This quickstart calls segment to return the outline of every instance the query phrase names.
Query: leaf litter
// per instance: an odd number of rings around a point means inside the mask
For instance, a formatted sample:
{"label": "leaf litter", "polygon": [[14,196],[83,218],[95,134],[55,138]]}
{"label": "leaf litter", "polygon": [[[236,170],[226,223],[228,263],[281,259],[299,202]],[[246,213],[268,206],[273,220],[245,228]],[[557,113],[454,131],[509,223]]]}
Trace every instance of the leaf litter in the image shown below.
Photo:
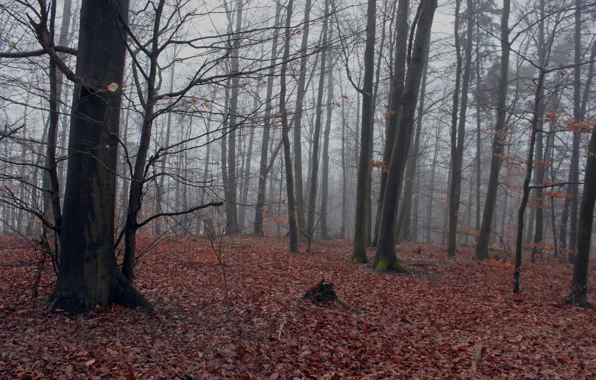
{"label": "leaf litter", "polygon": [[[169,238],[142,257],[135,285],[155,305],[153,311],[117,307],[97,308],[87,317],[71,317],[62,312],[47,313],[43,299],[50,294],[54,278],[49,265],[43,273],[38,299],[32,299],[31,285],[36,274],[26,262],[31,258],[24,243],[2,240],[2,245],[13,249],[0,251],[0,378],[121,379],[173,379],[236,378],[240,379],[345,378],[491,378],[550,378],[587,379],[596,377],[596,311],[566,306],[561,302],[569,290],[572,266],[548,259],[524,266],[522,295],[512,295],[512,269],[500,261],[479,262],[473,259],[473,249],[462,247],[456,261],[448,261],[445,246],[405,243],[398,248],[398,255],[406,264],[412,275],[378,273],[368,266],[350,263],[351,242],[330,241],[314,244],[312,253],[288,254],[286,239],[247,237],[224,238],[221,245],[231,304],[227,310],[220,266],[207,240],[190,238]],[[334,285],[333,290],[348,308],[336,303],[316,304],[302,298],[306,291],[322,279]],[[591,268],[590,283],[595,284],[595,270]]]}

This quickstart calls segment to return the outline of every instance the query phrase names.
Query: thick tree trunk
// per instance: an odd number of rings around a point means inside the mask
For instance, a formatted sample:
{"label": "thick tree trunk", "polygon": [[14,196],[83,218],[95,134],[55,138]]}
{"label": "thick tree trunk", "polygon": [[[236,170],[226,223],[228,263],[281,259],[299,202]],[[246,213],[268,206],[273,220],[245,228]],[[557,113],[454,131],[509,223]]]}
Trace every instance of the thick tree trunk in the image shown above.
{"label": "thick tree trunk", "polygon": [[[383,154],[383,159],[387,166],[391,158],[394,142],[397,134],[398,124],[401,113],[401,102],[404,84],[404,78],[406,70],[406,63],[408,36],[408,22],[409,0],[399,0],[398,7],[396,29],[396,40],[394,64],[390,86],[390,106],[386,114],[388,121],[386,128],[385,144]],[[377,207],[377,215],[375,237],[372,245],[377,245],[381,226],[381,218],[387,180],[388,176],[388,172],[384,171],[381,174],[379,196]]]}
{"label": "thick tree trunk", "polygon": [[587,297],[588,274],[591,245],[591,239],[593,232],[594,206],[596,199],[596,127],[594,127],[591,136],[586,167],[584,185],[579,217],[579,221],[577,229],[578,233],[577,248],[575,257],[571,295],[569,297],[569,303],[585,307],[589,306]]}
{"label": "thick tree trunk", "polygon": [[420,145],[422,126],[422,121],[424,114],[424,104],[426,88],[426,84],[428,65],[428,57],[430,46],[430,38],[426,47],[426,54],[425,65],[420,93],[420,99],[416,124],[416,130],[413,151],[408,158],[406,170],[406,178],[404,186],[404,194],[397,224],[397,235],[398,241],[407,241],[411,240],[410,230],[410,225],[412,206],[412,201],[415,184],[416,170],[418,159],[418,155],[420,151]]}
{"label": "thick tree trunk", "polygon": [[425,53],[425,46],[430,37],[432,22],[437,5],[437,0],[423,0],[420,4],[419,17],[416,34],[413,46],[413,52],[409,66],[403,93],[400,102],[402,109],[400,115],[399,128],[393,145],[391,159],[389,163],[388,173],[381,219],[379,241],[374,264],[375,268],[383,271],[388,270],[404,271],[404,269],[397,259],[395,252],[395,231],[399,196],[402,184],[407,156],[413,129],[416,104],[424,67]]}
{"label": "thick tree trunk", "polygon": [[115,304],[127,306],[149,306],[148,301],[136,291],[130,283],[119,271],[114,253],[114,218],[115,214],[116,170],[121,93],[105,90],[110,83],[122,84],[125,58],[125,40],[121,35],[122,27],[119,23],[119,16],[123,20],[128,20],[128,0],[118,0],[114,3],[101,0],[84,0],[82,4],[79,37],[76,74],[86,82],[75,86],[69,143],[69,156],[61,240],[61,251],[59,273],[52,299],[52,309],[61,309],[74,314],[90,312],[96,304],[104,306]]}
{"label": "thick tree trunk", "polygon": [[362,91],[362,123],[360,145],[360,154],[358,162],[356,203],[355,218],[355,226],[353,248],[352,261],[358,263],[366,263],[368,260],[366,252],[367,238],[367,212],[370,212],[367,206],[371,169],[372,169],[370,161],[372,144],[374,110],[373,97],[372,97],[374,73],[374,64],[376,25],[376,0],[369,0],[367,10],[366,41],[364,60],[364,81]]}
{"label": "thick tree trunk", "polygon": [[[592,46],[589,69],[586,81],[582,98],[581,111],[582,118],[586,114],[587,102],[594,71],[594,61],[596,58],[596,42],[594,42]],[[560,245],[562,249],[567,249],[567,236],[568,228],[569,210],[571,206],[571,198],[566,198],[564,203],[559,234]],[[568,182],[572,182],[575,174],[570,168]],[[576,22],[577,31],[576,29],[576,45],[580,45],[581,41],[577,42],[577,34],[580,28]],[[574,185],[567,185],[567,192],[571,193]],[[572,152],[572,162],[574,160]],[[575,142],[575,134],[574,136],[574,144]]]}
{"label": "thick tree trunk", "polygon": [[488,249],[491,232],[491,226],[495,210],[498,189],[499,175],[502,163],[503,146],[506,140],[507,128],[505,124],[507,111],[506,106],[508,83],[509,57],[509,24],[510,0],[504,0],[501,21],[501,50],[500,75],[498,96],[497,103],[497,116],[493,141],[493,153],[491,159],[491,166],[482,222],[476,250],[476,258],[482,260],[488,257]]}
{"label": "thick tree trunk", "polygon": [[[383,20],[383,24],[381,30],[381,34],[379,50],[377,55],[377,59],[375,77],[373,88],[373,109],[376,110],[378,99],[378,91],[380,82],[381,66],[384,58],[384,54],[386,30],[387,15],[391,14],[392,23],[396,14],[388,9],[388,0],[384,0],[384,4],[383,13],[385,16]],[[376,246],[377,240],[377,221],[373,224],[373,201],[372,203],[373,194],[372,190],[373,178],[371,172],[369,183],[367,207],[369,211],[367,214],[367,242],[369,246]],[[374,141],[374,134],[375,118],[373,117],[372,135],[371,140],[371,160],[373,148],[372,145]],[[393,9],[398,1],[397,0],[393,0]],[[393,50],[390,47],[390,52]]]}

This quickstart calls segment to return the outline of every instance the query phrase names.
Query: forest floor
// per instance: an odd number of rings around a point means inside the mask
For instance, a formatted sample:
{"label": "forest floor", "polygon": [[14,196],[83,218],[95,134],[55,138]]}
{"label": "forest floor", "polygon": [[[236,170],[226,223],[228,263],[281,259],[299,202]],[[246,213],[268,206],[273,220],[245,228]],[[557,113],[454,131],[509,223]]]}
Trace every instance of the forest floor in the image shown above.
{"label": "forest floor", "polygon": [[[221,268],[206,239],[173,239],[162,242],[141,258],[136,285],[154,305],[153,311],[131,310],[119,307],[97,308],[88,316],[71,317],[61,312],[47,313],[44,302],[54,282],[50,267],[42,279],[38,299],[32,297],[31,285],[36,277],[36,266],[21,266],[28,255],[18,241],[2,240],[0,254],[0,378],[85,378],[165,379],[241,378],[275,379],[310,378],[540,378],[587,379],[596,377],[596,311],[567,306],[561,302],[569,292],[572,266],[547,259],[523,266],[521,295],[512,295],[512,266],[498,262],[478,262],[473,259],[473,249],[462,247],[456,261],[447,260],[445,247],[433,245],[403,244],[397,252],[411,271],[412,275],[377,273],[368,266],[348,263],[352,243],[345,241],[326,241],[315,244],[311,253],[288,254],[286,239],[242,237],[222,240],[221,246],[229,294],[229,306],[226,301]],[[346,304],[316,305],[302,299],[304,292],[322,279],[334,283],[337,296]],[[596,284],[595,269],[592,265],[590,283]]]}

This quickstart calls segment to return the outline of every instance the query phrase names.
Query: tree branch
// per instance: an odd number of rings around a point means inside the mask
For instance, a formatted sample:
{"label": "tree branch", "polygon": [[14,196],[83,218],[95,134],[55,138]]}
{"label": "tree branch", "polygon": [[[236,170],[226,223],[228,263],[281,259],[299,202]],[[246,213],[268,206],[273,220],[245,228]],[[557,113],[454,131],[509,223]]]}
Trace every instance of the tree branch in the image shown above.
{"label": "tree branch", "polygon": [[[47,54],[46,50],[41,49],[39,50],[30,51],[14,52],[0,52],[0,58],[26,58],[40,56]],[[77,50],[73,48],[61,46],[56,46],[52,49],[56,52],[59,53],[69,54],[75,56],[78,54]]]}
{"label": "tree branch", "polygon": [[212,207],[218,207],[223,205],[223,202],[219,201],[220,202],[212,202],[202,205],[191,208],[190,209],[178,212],[163,213],[159,213],[154,215],[139,223],[136,226],[137,229],[142,227],[150,222],[155,219],[161,217],[178,216],[188,214],[205,208]]}

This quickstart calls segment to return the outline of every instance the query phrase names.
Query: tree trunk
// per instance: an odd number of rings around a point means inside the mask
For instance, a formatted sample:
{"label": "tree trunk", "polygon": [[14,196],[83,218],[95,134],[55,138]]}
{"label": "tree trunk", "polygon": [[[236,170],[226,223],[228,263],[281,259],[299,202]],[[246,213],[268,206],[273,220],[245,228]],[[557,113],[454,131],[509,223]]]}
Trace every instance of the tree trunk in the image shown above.
{"label": "tree trunk", "polygon": [[[158,206],[156,211],[161,213],[162,209],[165,182],[165,178],[167,158],[167,154],[162,157],[161,161],[161,175],[159,180],[159,184],[157,192],[157,197],[156,201]],[[172,117],[172,112],[169,112],[167,116],[167,122],[165,138],[165,146],[166,150],[170,144],[171,125]],[[171,67],[170,78],[170,93],[173,92],[174,83],[175,77],[175,60]],[[162,233],[162,228],[163,218],[159,218],[155,224],[155,234],[159,237]]]}
{"label": "tree trunk", "polygon": [[238,114],[239,78],[239,59],[241,39],[240,33],[242,29],[242,21],[244,1],[238,0],[237,3],[235,32],[232,38],[232,50],[230,54],[231,72],[232,77],[231,86],[231,93],[229,115],[230,113],[230,127],[228,137],[228,185],[226,210],[228,217],[228,224],[226,227],[226,234],[234,234],[238,233],[237,196],[236,167],[236,134]]}
{"label": "tree trunk", "polygon": [[79,78],[85,78],[85,84],[76,83],[74,94],[69,143],[69,156],[62,228],[59,274],[52,297],[52,309],[61,309],[74,314],[90,312],[96,304],[104,306],[115,304],[127,306],[149,306],[148,302],[119,271],[114,253],[114,230],[117,148],[121,93],[106,91],[107,86],[112,83],[122,84],[125,62],[125,40],[121,34],[123,28],[118,19],[128,20],[128,0],[118,0],[113,3],[100,0],[84,0],[82,4],[76,73]]}
{"label": "tree trunk", "polygon": [[508,83],[509,57],[509,24],[510,0],[504,0],[501,21],[501,44],[502,54],[501,54],[499,87],[497,103],[497,116],[494,135],[489,180],[482,221],[476,252],[476,258],[482,260],[488,257],[488,249],[491,232],[491,225],[495,210],[497,196],[499,177],[502,161],[503,148],[507,133],[506,118],[507,111],[506,106]]}
{"label": "tree trunk", "polygon": [[573,274],[573,280],[571,293],[568,303],[588,308],[587,291],[589,262],[591,246],[591,239],[593,231],[594,207],[596,199],[596,127],[594,127],[590,140],[583,191],[583,197],[581,203],[578,226],[577,228],[578,236]]}
{"label": "tree trunk", "polygon": [[524,180],[522,198],[520,207],[518,211],[518,220],[516,242],[516,252],[514,278],[514,293],[520,293],[520,280],[522,259],[523,241],[524,221],[525,211],[531,190],[530,185],[534,163],[534,153],[536,137],[538,130],[540,106],[540,99],[539,95],[543,93],[543,88],[545,73],[545,68],[540,68],[539,76],[535,96],[534,113],[531,125],[529,149],[526,167],[526,176]]}
{"label": "tree trunk", "polygon": [[367,213],[371,211],[367,207],[370,177],[372,168],[370,161],[372,144],[374,108],[372,93],[373,89],[374,69],[374,54],[376,27],[376,0],[369,0],[367,10],[366,41],[364,60],[364,81],[362,91],[362,123],[360,145],[360,154],[358,164],[354,238],[353,247],[352,261],[358,263],[366,263],[368,260],[366,252],[367,238]]}
{"label": "tree trunk", "polygon": [[[452,258],[456,256],[456,244],[459,208],[461,196],[462,166],[464,146],[465,130],[469,85],[472,66],[472,44],[474,21],[473,3],[472,0],[468,0],[466,13],[467,23],[467,34],[465,44],[465,65],[462,83],[461,104],[459,111],[459,123],[456,133],[457,113],[457,100],[455,94],[453,103],[454,107],[453,112],[452,123],[452,175],[450,191],[449,210],[449,227],[448,250],[448,256]],[[457,66],[459,70],[457,76],[460,73],[462,64],[459,49],[460,44],[458,35],[459,17],[459,12],[456,21],[456,30],[455,28],[457,58],[458,62]],[[459,85],[458,80],[455,85]]]}
{"label": "tree trunk", "polygon": [[[22,123],[23,127],[22,132],[22,137],[21,152],[20,161],[24,163],[27,158],[27,147],[25,143],[27,139],[27,131],[28,107],[30,99],[31,92],[27,92],[27,94],[23,111]],[[24,228],[25,218],[30,218],[30,216],[25,214],[24,208],[21,208],[18,213],[17,224],[17,232],[21,234],[25,234]],[[22,201],[27,203],[27,199],[26,199],[28,191],[24,188],[21,188],[19,197]],[[36,200],[35,198],[32,198],[30,204],[35,204]],[[24,170],[23,173],[27,173]]]}
{"label": "tree trunk", "polygon": [[481,169],[482,165],[481,144],[481,113],[480,109],[481,87],[481,70],[480,41],[480,29],[478,25],[476,27],[477,32],[476,33],[477,37],[476,44],[476,58],[477,61],[476,66],[476,125],[477,128],[476,133],[476,187],[475,191],[476,201],[476,212],[475,227],[477,233],[480,230],[481,222],[481,185],[482,173]]}
{"label": "tree trunk", "polygon": [[[395,17],[395,13],[388,9],[388,0],[384,0],[383,15],[384,13],[383,24],[381,30],[381,34],[379,50],[377,56],[377,60],[374,84],[373,87],[373,110],[376,110],[378,95],[378,90],[380,82],[381,66],[383,61],[384,55],[387,15],[391,14],[392,23]],[[371,174],[369,181],[367,208],[369,211],[367,214],[367,242],[369,246],[376,246],[377,241],[376,237],[377,231],[377,221],[373,224],[373,204],[372,200],[373,196],[372,189],[373,178]],[[374,140],[374,134],[375,118],[373,117],[372,122],[371,151],[371,160]],[[398,0],[393,0],[393,4],[392,8],[394,8]],[[392,50],[390,47],[390,53]]]}
{"label": "tree trunk", "polygon": [[[396,40],[394,64],[390,86],[390,106],[386,115],[388,119],[386,130],[385,144],[383,154],[383,159],[387,166],[391,158],[394,141],[397,135],[398,123],[400,117],[402,104],[400,104],[402,96],[406,69],[407,44],[408,40],[408,22],[409,0],[399,0],[398,5],[396,29]],[[379,236],[382,211],[388,174],[385,170],[381,173],[379,197],[377,207],[377,216],[375,237],[373,245],[377,246]]]}
{"label": "tree trunk", "polygon": [[[239,215],[239,225],[241,230],[244,231],[245,227],[246,214],[248,209],[248,194],[250,187],[251,172],[254,137],[254,123],[250,128],[250,135],[249,139],[247,156],[244,164],[242,174],[243,178],[241,187],[241,197]],[[254,106],[255,110],[259,109],[258,108],[257,100],[255,97]]]}
{"label": "tree trunk", "polygon": [[257,195],[257,200],[255,210],[254,235],[263,235],[263,223],[265,208],[266,183],[269,170],[268,161],[268,153],[270,136],[273,87],[275,76],[275,64],[277,60],[277,48],[279,36],[279,28],[277,27],[280,23],[281,4],[277,3],[274,23],[275,27],[273,33],[270,63],[270,67],[267,79],[267,89],[264,120],[263,137],[262,136],[260,163],[259,168],[259,177]]}
{"label": "tree trunk", "polygon": [[426,84],[428,65],[428,58],[430,46],[430,38],[426,47],[426,59],[421,88],[420,93],[420,99],[416,124],[416,131],[412,154],[408,158],[406,170],[406,176],[404,188],[404,192],[397,225],[397,233],[398,241],[410,241],[410,224],[412,205],[412,200],[414,191],[416,172],[416,168],[418,160],[418,155],[420,151],[420,144],[422,123],[422,119],[424,115],[424,104],[426,88]]}
{"label": "tree trunk", "polygon": [[302,172],[302,150],[301,137],[302,125],[303,103],[306,93],[306,75],[308,59],[307,51],[310,28],[310,13],[312,5],[310,0],[306,0],[304,15],[304,27],[302,33],[300,71],[298,82],[295,117],[294,122],[294,164],[296,195],[296,207],[299,226],[301,230],[306,231],[307,227],[306,223],[304,201],[304,194]]}
{"label": "tree trunk", "polygon": [[[296,209],[294,197],[294,187],[292,171],[292,166],[291,147],[289,135],[288,111],[286,107],[286,80],[287,64],[282,65],[280,80],[280,108],[282,127],[282,137],[284,153],[284,157],[286,176],[286,184],[288,211],[288,217],[290,241],[290,252],[294,253],[298,253],[298,239],[296,215]],[[291,20],[294,0],[289,0],[286,13],[285,40],[283,58],[283,62],[288,62],[290,54],[290,42],[292,34],[291,27]]]}
{"label": "tree trunk", "polygon": [[151,48],[149,76],[147,82],[147,94],[143,112],[143,120],[141,130],[141,136],[135,162],[133,175],[131,181],[127,212],[127,218],[125,224],[125,250],[122,268],[122,272],[128,280],[132,283],[134,276],[134,263],[136,247],[137,218],[142,206],[142,197],[145,175],[145,168],[152,135],[152,129],[155,116],[154,112],[156,91],[155,90],[155,85],[158,73],[159,36],[159,32],[161,17],[166,0],[160,0],[156,9]]}
{"label": "tree trunk", "polygon": [[321,61],[321,71],[319,75],[319,79],[315,121],[314,128],[312,155],[312,160],[310,186],[310,193],[308,199],[308,213],[307,228],[309,251],[314,237],[315,228],[316,200],[318,181],[319,159],[319,150],[321,127],[321,121],[322,115],[320,111],[322,107],[324,88],[324,83],[327,61],[326,57],[327,53],[329,13],[329,0],[325,0],[324,11],[323,31]]}
{"label": "tree trunk", "polygon": [[419,16],[415,40],[413,46],[413,52],[409,66],[404,88],[404,92],[400,102],[402,109],[400,116],[399,128],[393,145],[391,158],[389,165],[383,206],[382,211],[379,241],[375,259],[374,267],[383,271],[390,270],[405,271],[397,259],[395,252],[395,232],[398,201],[403,179],[405,166],[413,128],[416,104],[424,67],[425,53],[425,46],[430,36],[432,22],[437,5],[437,0],[423,0],[420,4]]}
{"label": "tree trunk", "polygon": [[427,211],[427,242],[430,243],[432,242],[432,234],[433,208],[435,179],[436,169],[438,161],[438,155],[440,138],[440,134],[438,128],[437,129],[436,138],[435,142],[435,146],[431,168],[430,189],[428,210]]}
{"label": "tree trunk", "polygon": [[[342,199],[341,222],[341,227],[340,231],[342,238],[346,240],[347,236],[346,232],[347,230],[346,221],[347,223],[348,205],[347,201],[348,193],[347,163],[346,160],[346,135],[347,119],[345,114],[345,110],[346,104],[345,100],[342,96],[341,105],[341,121],[342,125],[341,136],[341,155],[342,177]],[[344,89],[343,88],[343,84],[340,77],[340,88]]]}
{"label": "tree trunk", "polygon": [[[327,88],[328,93],[327,102],[327,106],[326,123],[323,140],[323,168],[322,179],[321,210],[321,235],[322,239],[329,239],[327,215],[328,211],[329,185],[329,144],[333,111],[335,104],[334,100],[333,81],[334,81],[333,74],[333,55],[329,53],[328,62],[328,67],[329,65]],[[332,27],[329,33],[329,40],[332,41],[333,31]],[[332,13],[334,10],[332,7]]]}

